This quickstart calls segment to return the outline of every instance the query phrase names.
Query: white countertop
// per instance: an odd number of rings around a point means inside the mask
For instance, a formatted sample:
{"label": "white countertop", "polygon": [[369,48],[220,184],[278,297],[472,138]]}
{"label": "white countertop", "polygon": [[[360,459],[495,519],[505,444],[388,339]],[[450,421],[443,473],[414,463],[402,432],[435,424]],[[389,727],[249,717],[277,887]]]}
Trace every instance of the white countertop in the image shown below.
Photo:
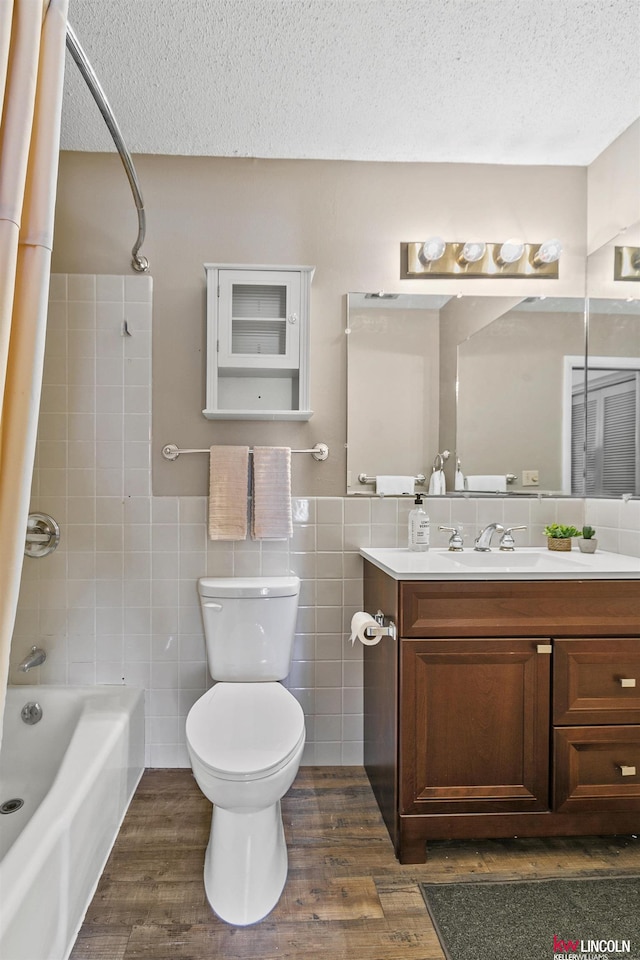
{"label": "white countertop", "polygon": [[494,549],[487,553],[466,549],[460,553],[438,548],[423,553],[410,551],[406,548],[360,548],[360,555],[397,580],[493,580],[640,579],[640,558],[600,551],[593,554],[583,554],[577,548],[567,552],[550,551],[545,548],[518,548],[513,552],[504,552]]}

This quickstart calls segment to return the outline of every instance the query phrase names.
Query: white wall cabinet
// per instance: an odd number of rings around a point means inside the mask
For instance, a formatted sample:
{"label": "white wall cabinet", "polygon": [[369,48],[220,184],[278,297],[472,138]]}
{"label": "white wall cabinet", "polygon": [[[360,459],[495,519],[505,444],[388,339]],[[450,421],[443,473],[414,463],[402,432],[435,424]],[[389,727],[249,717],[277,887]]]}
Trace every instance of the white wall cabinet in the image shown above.
{"label": "white wall cabinet", "polygon": [[309,341],[310,289],[314,268],[305,266],[262,266],[205,264],[207,283],[207,386],[205,416],[210,419],[285,420],[308,420],[313,413],[309,408]]}

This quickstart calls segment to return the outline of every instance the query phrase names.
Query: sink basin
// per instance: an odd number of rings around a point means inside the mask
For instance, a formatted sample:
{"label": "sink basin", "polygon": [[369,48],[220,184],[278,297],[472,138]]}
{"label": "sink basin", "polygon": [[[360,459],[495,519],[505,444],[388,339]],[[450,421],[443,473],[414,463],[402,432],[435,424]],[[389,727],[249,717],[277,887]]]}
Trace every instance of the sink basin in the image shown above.
{"label": "sink basin", "polygon": [[360,554],[397,580],[485,580],[504,579],[508,580],[615,579],[640,579],[640,558],[600,551],[593,554],[582,554],[577,551],[557,552],[542,548],[518,548],[513,552],[502,552],[496,549],[489,552],[482,552],[466,549],[461,552],[452,552],[445,549],[433,549],[423,553],[413,552],[405,548],[361,548]]}
{"label": "sink basin", "polygon": [[460,553],[447,551],[441,554],[442,558],[457,565],[480,569],[491,567],[501,569],[544,568],[562,569],[572,566],[584,567],[578,557],[567,557],[563,553],[560,557],[543,550],[538,552],[530,551],[526,553],[516,552],[489,552],[473,551]]}

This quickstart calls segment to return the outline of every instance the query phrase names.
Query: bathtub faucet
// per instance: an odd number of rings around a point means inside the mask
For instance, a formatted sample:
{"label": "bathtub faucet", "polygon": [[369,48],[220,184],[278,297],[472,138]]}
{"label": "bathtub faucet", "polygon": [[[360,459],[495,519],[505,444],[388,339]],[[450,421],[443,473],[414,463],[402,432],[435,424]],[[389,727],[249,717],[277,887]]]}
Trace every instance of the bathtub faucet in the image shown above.
{"label": "bathtub faucet", "polygon": [[30,654],[19,664],[19,670],[26,673],[32,668],[41,665],[46,659],[46,654],[44,650],[35,646],[32,646]]}

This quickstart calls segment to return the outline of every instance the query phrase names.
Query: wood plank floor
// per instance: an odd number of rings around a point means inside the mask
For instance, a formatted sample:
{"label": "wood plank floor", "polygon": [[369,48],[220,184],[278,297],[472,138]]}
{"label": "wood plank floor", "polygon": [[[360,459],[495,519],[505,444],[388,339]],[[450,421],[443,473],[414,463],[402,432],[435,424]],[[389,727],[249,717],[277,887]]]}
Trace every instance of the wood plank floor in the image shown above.
{"label": "wood plank floor", "polygon": [[261,923],[247,928],[232,928],[214,917],[203,892],[202,871],[212,808],[199,790],[189,770],[149,770],[143,775],[69,960],[243,960],[296,960],[308,954],[339,960],[444,960],[417,883],[422,880],[505,879],[563,876],[640,874],[640,840],[630,837],[438,842],[430,844],[426,865],[399,865],[362,767],[304,767],[282,804],[289,855],[289,874],[284,893],[275,910]]}

